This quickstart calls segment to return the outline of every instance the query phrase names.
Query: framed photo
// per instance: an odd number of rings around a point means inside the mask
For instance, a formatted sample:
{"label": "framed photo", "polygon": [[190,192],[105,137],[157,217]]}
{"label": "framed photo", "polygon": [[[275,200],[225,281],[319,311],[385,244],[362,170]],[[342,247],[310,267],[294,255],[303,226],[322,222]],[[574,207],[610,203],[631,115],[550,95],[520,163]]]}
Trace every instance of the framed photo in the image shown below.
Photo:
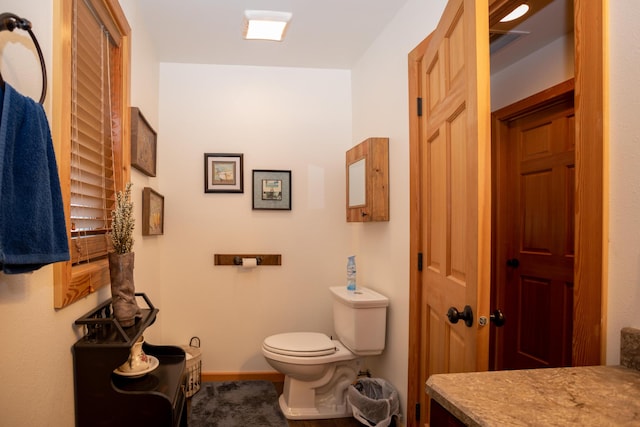
{"label": "framed photo", "polygon": [[291,210],[291,171],[285,170],[253,170],[253,209],[256,210],[264,209],[269,210]]}
{"label": "framed photo", "polygon": [[142,236],[155,235],[162,235],[164,230],[164,197],[149,187],[145,187],[143,190],[142,217]]}
{"label": "framed photo", "polygon": [[205,162],[204,175],[205,182],[204,184],[204,193],[243,193],[243,154],[204,153],[204,158]]}
{"label": "framed photo", "polygon": [[157,134],[151,127],[140,111],[137,107],[131,107],[131,165],[148,176],[156,177],[156,160]]}

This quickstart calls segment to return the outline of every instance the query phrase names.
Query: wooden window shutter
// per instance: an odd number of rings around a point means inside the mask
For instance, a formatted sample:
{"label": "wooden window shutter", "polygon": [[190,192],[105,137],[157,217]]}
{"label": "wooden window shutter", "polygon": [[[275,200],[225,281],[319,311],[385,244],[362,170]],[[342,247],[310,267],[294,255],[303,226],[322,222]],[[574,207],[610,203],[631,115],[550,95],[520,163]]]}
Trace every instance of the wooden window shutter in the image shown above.
{"label": "wooden window shutter", "polygon": [[118,0],[61,0],[54,2],[53,85],[53,113],[52,130],[70,239],[71,261],[54,264],[54,308],[63,308],[110,284],[107,256],[112,247],[108,235],[116,191],[122,189],[130,174],[130,123],[129,119],[131,30]]}

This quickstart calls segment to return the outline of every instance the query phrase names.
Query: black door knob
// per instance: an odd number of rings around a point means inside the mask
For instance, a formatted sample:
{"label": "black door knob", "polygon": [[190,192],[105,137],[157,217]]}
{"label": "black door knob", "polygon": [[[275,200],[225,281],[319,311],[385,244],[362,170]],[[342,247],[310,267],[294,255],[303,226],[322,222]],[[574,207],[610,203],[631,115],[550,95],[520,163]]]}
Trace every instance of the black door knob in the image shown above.
{"label": "black door knob", "polygon": [[501,327],[503,326],[505,322],[505,318],[503,313],[498,309],[497,309],[493,311],[493,312],[490,316],[490,321],[493,322],[496,327]]}
{"label": "black door knob", "polygon": [[517,258],[507,259],[507,265],[508,267],[517,268],[519,265],[519,261]]}
{"label": "black door knob", "polygon": [[453,324],[457,323],[460,320],[464,320],[466,326],[471,327],[473,324],[473,313],[471,307],[467,304],[462,312],[458,311],[455,307],[450,307],[447,313],[447,316],[450,322]]}

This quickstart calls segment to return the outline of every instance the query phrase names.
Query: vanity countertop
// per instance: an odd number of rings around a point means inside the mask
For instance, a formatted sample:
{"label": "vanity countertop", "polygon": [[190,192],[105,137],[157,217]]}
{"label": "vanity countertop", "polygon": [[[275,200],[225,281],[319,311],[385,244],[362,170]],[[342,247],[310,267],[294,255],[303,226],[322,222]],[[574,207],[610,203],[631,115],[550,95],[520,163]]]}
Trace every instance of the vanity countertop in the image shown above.
{"label": "vanity countertop", "polygon": [[443,374],[433,375],[428,379],[426,387],[427,393],[452,414],[468,426],[623,426],[640,425],[640,371],[622,366],[592,366],[581,367]]}

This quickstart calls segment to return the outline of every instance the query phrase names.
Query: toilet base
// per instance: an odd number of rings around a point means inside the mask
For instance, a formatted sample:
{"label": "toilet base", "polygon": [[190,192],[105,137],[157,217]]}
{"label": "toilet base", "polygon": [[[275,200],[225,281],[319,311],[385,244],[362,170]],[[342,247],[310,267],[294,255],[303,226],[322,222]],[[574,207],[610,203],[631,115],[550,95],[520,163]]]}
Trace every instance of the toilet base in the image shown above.
{"label": "toilet base", "polygon": [[328,366],[324,375],[316,381],[302,381],[286,375],[282,394],[279,398],[279,405],[286,418],[294,420],[343,418],[352,416],[352,409],[347,400],[347,389],[355,381],[362,362],[360,358],[335,363]]}
{"label": "toilet base", "polygon": [[287,419],[296,420],[328,419],[337,418],[343,418],[352,417],[352,411],[350,405],[347,404],[343,405],[338,405],[333,408],[323,407],[315,408],[317,407],[309,408],[290,408],[287,404],[283,394],[279,396],[279,405],[281,410]]}

